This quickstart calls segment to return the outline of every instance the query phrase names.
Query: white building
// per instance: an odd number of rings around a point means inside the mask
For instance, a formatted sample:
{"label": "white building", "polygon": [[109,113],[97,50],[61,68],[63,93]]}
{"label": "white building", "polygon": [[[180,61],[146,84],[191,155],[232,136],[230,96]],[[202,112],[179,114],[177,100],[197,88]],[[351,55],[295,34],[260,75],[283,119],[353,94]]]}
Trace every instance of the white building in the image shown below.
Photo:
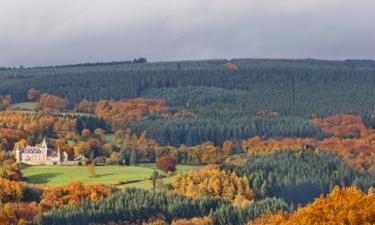
{"label": "white building", "polygon": [[66,152],[62,152],[58,147],[57,151],[50,148],[47,142],[46,138],[44,138],[41,147],[33,146],[28,146],[21,150],[17,145],[16,152],[16,157],[17,163],[23,163],[29,165],[51,165],[72,164],[72,162],[68,160],[68,156]]}

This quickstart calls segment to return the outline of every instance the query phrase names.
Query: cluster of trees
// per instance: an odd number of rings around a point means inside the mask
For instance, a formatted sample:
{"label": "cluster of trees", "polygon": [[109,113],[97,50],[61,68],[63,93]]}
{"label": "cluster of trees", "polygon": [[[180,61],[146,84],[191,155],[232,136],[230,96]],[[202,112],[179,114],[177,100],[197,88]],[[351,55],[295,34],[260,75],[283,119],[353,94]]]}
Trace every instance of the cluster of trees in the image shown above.
{"label": "cluster of trees", "polygon": [[22,113],[6,112],[0,112],[0,138],[1,136],[0,144],[1,150],[13,150],[14,144],[22,139],[27,139],[27,143],[32,144],[40,143],[44,136],[54,137],[59,138],[71,139],[76,133],[76,120],[65,117],[53,115],[43,114]]}
{"label": "cluster of trees", "polygon": [[250,59],[246,60],[232,60],[231,62],[239,67],[235,70],[229,70],[223,60],[197,61],[161,63],[104,65],[51,68],[36,68],[0,71],[3,82],[0,87],[0,94],[11,94],[16,102],[25,101],[25,95],[30,86],[51,94],[67,98],[73,106],[84,98],[93,101],[97,101],[101,99],[115,99],[141,97],[144,91],[149,89],[174,88],[190,86],[197,87],[215,87],[230,90],[237,89],[245,91],[253,101],[253,112],[265,111],[275,111],[285,114],[311,115],[315,113],[321,115],[333,114],[353,111],[357,113],[372,113],[374,93],[372,89],[375,79],[372,75],[374,70],[374,63],[370,61],[365,63],[361,61],[342,62],[323,61],[299,60],[265,60]]}
{"label": "cluster of trees", "polygon": [[[71,66],[52,68],[36,68],[0,71],[2,82],[0,86],[0,95],[11,95],[15,102],[25,101],[29,87],[36,88],[42,92],[69,100],[68,108],[72,108],[83,99],[93,103],[102,99],[145,98],[154,98],[166,100],[172,112],[186,111],[191,113],[192,118],[170,122],[161,121],[153,122],[147,132],[162,144],[197,144],[209,140],[217,144],[227,139],[241,139],[254,135],[254,129],[239,124],[252,123],[247,121],[261,112],[278,112],[279,117],[287,116],[308,118],[313,115],[324,116],[351,112],[364,116],[372,115],[375,104],[373,86],[375,79],[372,75],[375,69],[373,61],[341,61],[283,60],[230,60],[231,64],[236,65],[236,69],[228,69],[228,63],[220,60],[160,63],[134,64],[119,63],[106,65]],[[258,131],[257,135],[268,137],[291,136],[305,137],[312,135],[310,128],[306,127],[306,131],[288,132],[290,126],[278,120],[281,130],[267,131]],[[166,130],[158,137],[154,127]],[[201,124],[214,124],[206,131]],[[179,137],[188,135],[192,137],[186,140]],[[192,130],[198,130],[201,135],[195,135]],[[176,137],[175,132],[182,134]]]}
{"label": "cluster of trees", "polygon": [[67,99],[52,95],[43,93],[45,94],[40,94],[38,107],[40,110],[47,111],[51,111],[55,110],[60,111],[66,108],[68,104],[68,100]]}
{"label": "cluster of trees", "polygon": [[74,110],[76,112],[88,113],[93,114],[95,113],[96,106],[96,102],[89,101],[85,99],[79,102],[79,103],[75,105]]}
{"label": "cluster of trees", "polygon": [[68,205],[77,205],[83,202],[96,202],[102,198],[111,196],[113,192],[112,188],[104,185],[83,185],[79,182],[73,182],[60,187],[36,186],[32,186],[22,183],[1,178],[0,179],[0,224],[15,224],[20,225],[29,224],[33,224],[34,217],[39,213],[46,212],[50,210]]}
{"label": "cluster of trees", "polygon": [[157,168],[165,172],[175,172],[176,170],[176,162],[175,158],[168,156],[162,156],[164,157],[160,157],[157,161]]}
{"label": "cluster of trees", "polygon": [[102,100],[98,101],[95,109],[95,113],[99,119],[103,119],[108,123],[114,132],[120,129],[127,129],[132,121],[139,121],[144,117],[156,114],[159,116],[167,116],[167,106],[165,102],[161,100],[155,99],[149,99],[137,98],[135,99],[122,99],[118,101],[110,100]]}
{"label": "cluster of trees", "polygon": [[40,91],[34,88],[32,88],[28,90],[27,95],[27,100],[34,102],[35,102],[39,101],[40,97]]}
{"label": "cluster of trees", "polygon": [[22,196],[22,192],[21,185],[19,182],[13,181],[6,179],[0,177],[0,201],[1,203],[12,202],[17,202],[21,200]]}
{"label": "cluster of trees", "polygon": [[10,95],[6,95],[4,96],[0,96],[0,110],[2,110],[8,107],[11,103],[11,97]]}
{"label": "cluster of trees", "polygon": [[259,154],[269,154],[282,149],[298,149],[305,145],[312,145],[317,148],[333,152],[342,156],[349,165],[354,168],[363,173],[367,172],[371,173],[375,172],[375,131],[366,127],[361,117],[353,115],[336,115],[325,118],[313,118],[312,121],[316,125],[321,127],[323,134],[331,136],[319,140],[310,138],[286,138],[278,140],[274,139],[263,139],[257,136],[241,141],[242,148],[249,156]]}
{"label": "cluster of trees", "polygon": [[288,210],[289,208],[285,202],[277,199],[267,199],[256,202],[252,202],[244,208],[238,207],[233,207],[229,201],[219,198],[209,198],[205,197],[199,198],[195,198],[163,192],[152,192],[136,189],[126,189],[113,194],[110,198],[100,200],[92,204],[86,203],[70,207],[59,208],[37,216],[34,223],[39,225],[48,224],[67,224],[71,225],[78,224],[88,224],[93,223],[102,224],[106,224],[112,221],[119,224],[124,223],[141,223],[146,222],[153,218],[158,218],[161,214],[165,220],[170,223],[174,220],[208,216],[214,224],[224,224],[231,225],[246,224],[249,220],[254,219],[262,214],[275,210]]}
{"label": "cluster of trees", "polygon": [[216,146],[211,142],[206,142],[199,145],[191,146],[182,145],[177,148],[177,147],[166,145],[159,145],[155,140],[146,138],[146,133],[144,132],[140,135],[132,135],[129,130],[125,131],[120,131],[116,132],[116,143],[121,150],[118,152],[112,152],[110,159],[113,163],[124,164],[131,164],[130,161],[132,154],[137,163],[143,163],[156,162],[160,158],[166,156],[172,157],[177,163],[186,164],[205,164],[220,163],[227,157],[232,154],[236,154],[241,151],[240,146],[235,144],[234,142],[228,141],[224,142],[222,146]]}
{"label": "cluster of trees", "polygon": [[271,154],[277,151],[292,149],[297,150],[306,145],[310,145],[322,150],[330,151],[343,157],[347,164],[351,167],[363,173],[375,173],[375,164],[374,143],[372,140],[374,135],[367,138],[356,139],[348,138],[343,139],[335,137],[323,139],[319,141],[312,139],[303,139],[299,138],[295,139],[289,138],[285,138],[281,140],[271,139],[262,139],[259,137],[250,138],[241,142],[243,151],[249,156]]}
{"label": "cluster of trees", "polygon": [[238,177],[234,172],[230,173],[226,171],[221,171],[217,165],[212,165],[196,171],[192,171],[186,174],[181,175],[177,175],[174,179],[172,183],[172,189],[174,192],[184,194],[191,197],[200,197],[205,196],[218,197],[222,197],[232,201],[234,205],[246,207],[254,197],[254,193],[251,189],[247,177]]}
{"label": "cluster of trees", "polygon": [[19,164],[16,163],[13,157],[10,152],[0,151],[0,178],[8,179],[9,180],[14,181],[18,181],[23,180],[23,179],[21,171]]}
{"label": "cluster of trees", "polygon": [[349,186],[356,186],[364,191],[375,185],[375,178],[373,174],[362,174],[348,166],[342,158],[329,152],[316,150],[311,147],[307,146],[299,151],[293,150],[288,150],[280,151],[267,155],[258,155],[248,158],[242,166],[238,167],[231,165],[224,165],[223,168],[227,170],[236,172],[240,176],[247,176],[251,187],[255,192],[257,198],[268,197],[278,197],[283,199],[289,203],[302,204],[306,204],[322,194],[328,194],[336,186],[344,187]]}
{"label": "cluster of trees", "polygon": [[316,117],[312,119],[312,123],[322,128],[322,132],[327,135],[344,138],[358,138],[365,137],[371,134],[373,131],[366,127],[361,117],[359,116],[347,114],[338,114],[340,115],[328,116],[330,117],[320,118]]}
{"label": "cluster of trees", "polygon": [[303,224],[307,225],[324,224],[375,224],[375,195],[372,193],[366,194],[355,188],[351,187],[352,188],[336,188],[326,197],[321,196],[312,203],[305,207],[297,209],[294,213],[280,213],[265,215],[255,221],[248,223],[248,225],[296,225]]}
{"label": "cluster of trees", "polygon": [[310,121],[299,118],[290,117],[271,118],[256,116],[257,117],[239,118],[234,118],[227,121],[223,121],[199,118],[194,119],[188,118],[175,118],[148,120],[140,123],[136,123],[131,126],[131,131],[136,134],[146,131],[148,137],[154,139],[159,143],[163,145],[170,145],[177,146],[184,144],[191,146],[199,144],[207,141],[211,141],[217,145],[221,145],[226,140],[240,140],[254,136],[261,136],[265,138],[302,137],[308,137],[321,138],[322,136],[319,127],[313,125]]}

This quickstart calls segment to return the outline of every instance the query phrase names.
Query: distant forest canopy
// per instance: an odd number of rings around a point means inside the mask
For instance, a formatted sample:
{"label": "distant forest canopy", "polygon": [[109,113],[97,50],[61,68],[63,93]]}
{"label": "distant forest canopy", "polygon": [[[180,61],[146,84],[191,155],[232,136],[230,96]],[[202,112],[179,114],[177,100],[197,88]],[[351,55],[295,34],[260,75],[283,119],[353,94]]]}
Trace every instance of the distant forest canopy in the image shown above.
{"label": "distant forest canopy", "polygon": [[[229,69],[223,60],[189,61],[153,63],[115,63],[111,65],[93,64],[46,68],[17,69],[0,71],[1,82],[0,87],[0,95],[10,94],[14,102],[21,102],[26,100],[25,96],[28,89],[33,88],[68,99],[71,107],[85,98],[89,100],[130,98],[141,97],[152,94],[164,99],[174,99],[173,106],[180,107],[186,107],[190,110],[198,110],[202,103],[208,103],[207,110],[214,110],[216,105],[217,111],[230,110],[240,110],[249,114],[255,114],[261,111],[273,111],[278,112],[282,115],[292,115],[308,117],[314,114],[322,116],[343,113],[371,114],[375,104],[375,75],[375,61],[358,60],[336,61],[327,61],[307,59],[300,60],[235,59],[230,62],[238,66],[234,69]],[[180,90],[190,90],[189,95],[175,96]],[[231,98],[241,96],[242,101],[238,100],[232,103]]]}
{"label": "distant forest canopy", "polygon": [[134,63],[147,63],[147,59],[144,57],[140,57],[132,60],[121,61],[101,62],[96,62],[92,63],[88,62],[87,63],[69,64],[64,65],[44,66],[39,66],[29,67],[25,67],[22,65],[21,64],[18,68],[16,67],[8,67],[0,66],[0,70],[22,69],[33,69],[40,68],[38,69],[47,68],[53,68],[72,67],[76,67],[91,66],[95,66],[99,65],[103,66],[108,65],[129,64]]}
{"label": "distant forest canopy", "polygon": [[375,61],[361,60],[332,61],[308,59],[299,60],[277,59],[246,59],[220,60],[187,61],[148,63],[144,57],[132,61],[71,65],[51,67],[41,67],[6,70],[0,70],[0,96],[11,95],[13,103],[26,101],[27,91],[31,88],[37,88],[40,92],[59,96],[69,101],[67,107],[71,109],[84,99],[95,101],[110,99],[116,100],[137,98],[158,99],[165,101],[171,114],[180,113],[185,116],[166,119],[156,115],[131,126],[134,133],[138,135],[145,130],[148,137],[155,139],[160,143],[177,146],[181,144],[196,145],[206,141],[212,141],[216,144],[221,144],[228,139],[238,140],[257,135],[263,138],[303,137],[323,138],[321,131],[309,121],[313,116],[323,117],[345,113],[361,115],[366,125],[375,128],[375,123],[371,116],[375,110]]}

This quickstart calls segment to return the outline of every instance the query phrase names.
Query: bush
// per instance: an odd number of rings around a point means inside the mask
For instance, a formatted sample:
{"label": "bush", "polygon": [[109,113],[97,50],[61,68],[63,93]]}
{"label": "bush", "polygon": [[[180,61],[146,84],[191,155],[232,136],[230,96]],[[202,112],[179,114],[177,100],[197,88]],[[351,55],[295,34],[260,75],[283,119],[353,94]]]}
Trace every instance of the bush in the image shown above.
{"label": "bush", "polygon": [[176,161],[173,157],[167,156],[163,156],[157,160],[157,168],[163,171],[164,172],[172,172],[176,171]]}

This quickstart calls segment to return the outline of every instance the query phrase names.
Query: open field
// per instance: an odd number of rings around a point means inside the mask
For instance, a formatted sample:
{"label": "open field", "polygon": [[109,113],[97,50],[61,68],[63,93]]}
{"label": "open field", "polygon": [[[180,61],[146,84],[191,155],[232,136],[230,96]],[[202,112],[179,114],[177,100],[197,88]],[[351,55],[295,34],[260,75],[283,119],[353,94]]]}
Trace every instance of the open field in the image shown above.
{"label": "open field", "polygon": [[110,143],[114,143],[115,141],[115,135],[113,134],[106,134],[105,137],[106,142]]}
{"label": "open field", "polygon": [[[151,189],[152,187],[152,185],[150,181],[149,180],[145,180],[140,182],[130,183],[123,186],[124,187],[135,187],[145,189]],[[181,173],[186,173],[192,170],[200,168],[201,166],[182,165],[178,165],[177,168],[176,174]],[[163,179],[163,183],[166,184],[170,183],[173,181],[173,177],[175,176],[170,176]],[[145,165],[140,165],[148,168],[154,168],[155,166],[155,164],[143,164]]]}
{"label": "open field", "polygon": [[8,107],[8,110],[12,110],[13,112],[14,110],[21,111],[35,111],[38,103],[34,102],[20,102],[22,103],[17,103],[13,104]]}
{"label": "open field", "polygon": [[[123,186],[135,187],[147,189],[151,188],[150,181],[147,180],[150,176],[155,168],[155,164],[143,164],[139,166],[99,166],[95,167],[96,171],[96,175],[94,178],[90,178],[86,167],[80,166],[32,166],[22,169],[23,176],[27,178],[29,183],[54,185],[52,186],[62,185],[73,181],[78,180],[85,184],[119,184],[119,182],[126,182],[139,181]],[[177,173],[179,172],[183,173],[199,167],[186,165],[177,165]],[[164,179],[167,183],[172,181],[172,176]]]}
{"label": "open field", "polygon": [[[15,103],[10,105],[7,109],[9,111],[25,113],[38,113],[36,110],[38,103],[36,102],[22,102],[18,103]],[[69,111],[63,111],[61,112],[49,112],[52,114],[60,115],[81,116],[95,116],[95,114],[86,113]]]}

